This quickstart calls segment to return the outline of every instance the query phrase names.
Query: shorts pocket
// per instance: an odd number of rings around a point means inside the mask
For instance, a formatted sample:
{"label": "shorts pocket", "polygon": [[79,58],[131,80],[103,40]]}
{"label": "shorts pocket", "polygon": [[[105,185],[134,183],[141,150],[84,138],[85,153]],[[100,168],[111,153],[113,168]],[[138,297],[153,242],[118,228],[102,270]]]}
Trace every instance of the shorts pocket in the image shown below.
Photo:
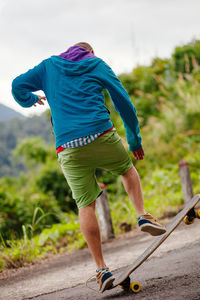
{"label": "shorts pocket", "polygon": [[121,139],[117,132],[116,131],[113,131],[109,132],[106,134],[102,136],[102,140],[101,142],[109,145],[110,144],[115,144],[115,143],[120,141]]}

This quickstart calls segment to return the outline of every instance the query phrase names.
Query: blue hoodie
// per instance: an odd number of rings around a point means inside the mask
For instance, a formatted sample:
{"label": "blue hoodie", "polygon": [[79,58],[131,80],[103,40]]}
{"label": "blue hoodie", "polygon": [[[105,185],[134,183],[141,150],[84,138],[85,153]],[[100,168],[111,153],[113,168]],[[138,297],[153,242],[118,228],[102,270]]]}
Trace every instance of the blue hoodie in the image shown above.
{"label": "blue hoodie", "polygon": [[105,131],[111,128],[112,124],[108,110],[104,104],[104,96],[102,92],[105,88],[109,93],[116,109],[119,113],[123,121],[125,128],[130,151],[135,151],[142,147],[141,142],[140,130],[135,108],[131,102],[127,93],[121,83],[108,65],[102,59],[95,57],[87,58],[80,61],[71,61],[58,56],[52,56],[27,72],[15,78],[12,84],[12,93],[15,100],[23,107],[30,107],[38,101],[38,96],[32,93],[39,90],[44,91],[51,110],[53,126],[56,139],[56,148],[69,141],[82,137]]}

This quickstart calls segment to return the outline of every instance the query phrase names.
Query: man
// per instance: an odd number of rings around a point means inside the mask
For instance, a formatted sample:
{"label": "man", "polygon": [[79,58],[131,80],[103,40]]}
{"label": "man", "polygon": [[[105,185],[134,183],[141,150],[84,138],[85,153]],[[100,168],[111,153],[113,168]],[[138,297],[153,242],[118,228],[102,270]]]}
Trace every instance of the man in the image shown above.
{"label": "man", "polygon": [[[58,56],[53,56],[43,61],[37,66],[14,79],[12,86],[12,93],[15,100],[23,107],[29,107],[37,103],[43,105],[47,97],[52,116],[52,122],[56,139],[56,152],[63,171],[79,210],[80,226],[97,266],[96,276],[98,280],[101,293],[111,286],[114,278],[104,262],[101,245],[100,233],[95,211],[95,200],[102,193],[95,176],[95,168],[102,168],[121,176],[125,189],[133,203],[138,216],[138,224],[142,231],[146,231],[153,235],[163,234],[166,230],[149,214],[145,212],[139,176],[110,119],[109,112],[104,103],[104,97],[102,91],[107,88],[116,109],[119,113],[124,123],[129,149],[137,160],[143,159],[144,153],[142,146],[138,120],[135,109],[121,83],[108,65],[99,58],[95,57],[92,47],[88,43],[82,42],[76,44]],[[32,93],[39,90],[43,90],[46,97],[38,96]]]}

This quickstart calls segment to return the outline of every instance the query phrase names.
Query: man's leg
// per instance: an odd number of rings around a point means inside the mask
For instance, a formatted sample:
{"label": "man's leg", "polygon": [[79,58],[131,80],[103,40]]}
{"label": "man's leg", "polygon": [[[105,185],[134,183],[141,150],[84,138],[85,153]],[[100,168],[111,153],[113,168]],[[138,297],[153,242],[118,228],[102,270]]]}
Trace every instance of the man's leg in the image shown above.
{"label": "man's leg", "polygon": [[152,235],[160,235],[166,232],[166,229],[154,219],[151,215],[146,213],[144,209],[144,204],[142,192],[139,175],[138,176],[137,170],[133,167],[131,167],[126,173],[122,175],[122,181],[124,185],[126,191],[132,201],[138,216],[138,224],[142,231],[150,233]]}
{"label": "man's leg", "polygon": [[83,233],[86,240],[91,253],[96,263],[97,268],[96,275],[97,280],[99,284],[99,291],[103,292],[105,290],[111,287],[114,280],[114,278],[112,274],[106,266],[103,257],[101,244],[101,240],[100,231],[98,223],[95,212],[95,200],[93,203],[83,208],[79,209],[79,218],[80,222],[81,230]]}
{"label": "man's leg", "polygon": [[124,187],[131,200],[132,201],[136,211],[137,215],[141,215],[145,214],[143,197],[142,192],[140,181],[140,179],[137,171],[133,165],[127,172],[121,176]]}
{"label": "man's leg", "polygon": [[[73,198],[74,198],[79,209],[79,215],[81,230],[86,240],[91,253],[96,263],[97,268],[96,273],[96,277],[99,284],[99,290],[102,292],[110,287],[114,281],[114,277],[105,264],[102,252],[100,231],[95,212],[95,200],[100,194],[101,190],[98,185],[95,174],[96,166],[95,161],[92,157],[96,150],[91,148],[96,140],[94,142],[83,147],[67,149],[59,153],[58,156],[59,161],[66,179],[72,191]],[[94,148],[98,149],[98,146]],[[98,156],[97,163],[99,160]]]}
{"label": "man's leg", "polygon": [[81,229],[86,240],[89,248],[96,263],[97,267],[97,269],[99,269],[106,266],[103,257],[101,243],[101,239],[99,226],[95,212],[95,200],[93,203],[83,208],[79,209],[79,217]]}

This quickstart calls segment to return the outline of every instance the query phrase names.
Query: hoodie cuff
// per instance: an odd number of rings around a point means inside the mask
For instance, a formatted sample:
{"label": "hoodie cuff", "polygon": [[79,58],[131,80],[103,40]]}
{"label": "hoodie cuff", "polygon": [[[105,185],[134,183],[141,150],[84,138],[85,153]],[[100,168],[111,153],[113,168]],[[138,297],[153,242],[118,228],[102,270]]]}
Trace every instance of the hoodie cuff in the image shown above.
{"label": "hoodie cuff", "polygon": [[137,144],[139,145],[129,145],[129,151],[132,151],[130,152],[135,151],[136,151],[140,149],[141,147],[142,149],[142,144]]}
{"label": "hoodie cuff", "polygon": [[20,101],[16,94],[12,91],[12,94],[16,102],[21,106],[27,108],[25,107],[30,107],[34,105],[34,104],[38,102],[39,98],[36,94],[31,93],[30,97],[27,98],[29,99],[23,99],[21,96]]}

